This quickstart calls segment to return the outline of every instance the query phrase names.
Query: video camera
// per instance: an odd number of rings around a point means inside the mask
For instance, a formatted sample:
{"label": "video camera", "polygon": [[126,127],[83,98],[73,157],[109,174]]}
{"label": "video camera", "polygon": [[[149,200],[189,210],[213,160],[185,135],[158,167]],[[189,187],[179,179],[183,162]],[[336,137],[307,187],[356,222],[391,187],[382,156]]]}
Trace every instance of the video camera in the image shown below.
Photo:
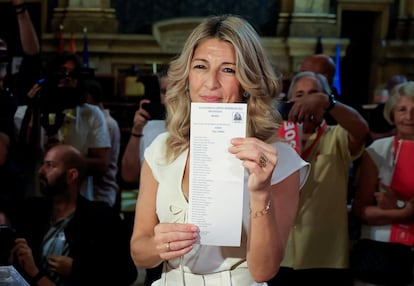
{"label": "video camera", "polygon": [[[67,71],[63,69],[60,69],[55,72],[50,74],[45,78],[39,79],[37,83],[42,86],[42,87],[38,95],[40,103],[40,109],[42,113],[56,113],[69,108],[73,108],[85,102],[85,97],[83,85],[83,80],[91,79],[95,77],[94,69],[88,68],[81,68],[74,71]],[[68,77],[79,80],[76,87],[68,86],[59,86],[60,81]]]}
{"label": "video camera", "polygon": [[281,115],[283,120],[287,120],[288,118],[289,113],[294,103],[294,102],[281,101],[277,103],[277,106],[278,110]]}
{"label": "video camera", "polygon": [[[83,87],[83,81],[95,77],[94,70],[90,68],[81,68],[75,71],[67,71],[63,69],[60,69],[45,78],[40,79],[37,83],[42,86],[42,87],[38,94],[40,113],[40,121],[48,136],[55,135],[63,123],[64,117],[63,111],[66,109],[70,109],[85,103],[86,100],[85,95],[85,91]],[[59,86],[59,83],[67,77],[79,80],[76,87],[70,86]],[[50,118],[54,118],[54,120],[50,120]]]}
{"label": "video camera", "polygon": [[60,80],[65,78],[68,77],[81,80],[94,79],[95,77],[95,73],[94,69],[87,67],[83,67],[72,71],[67,71],[63,68],[58,70],[54,73],[53,78],[56,80]]}

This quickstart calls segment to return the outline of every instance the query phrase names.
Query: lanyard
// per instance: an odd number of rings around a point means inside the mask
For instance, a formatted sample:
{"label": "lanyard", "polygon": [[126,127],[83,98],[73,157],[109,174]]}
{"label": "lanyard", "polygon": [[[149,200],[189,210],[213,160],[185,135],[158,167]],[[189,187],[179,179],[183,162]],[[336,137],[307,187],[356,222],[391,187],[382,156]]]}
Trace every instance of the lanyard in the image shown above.
{"label": "lanyard", "polygon": [[325,121],[324,121],[318,130],[315,140],[312,143],[312,144],[305,149],[303,151],[301,154],[302,159],[307,160],[309,156],[316,144],[324,133],[327,130],[328,126]]}
{"label": "lanyard", "polygon": [[393,164],[395,167],[396,160],[398,157],[401,144],[401,140],[399,139],[397,135],[395,135],[394,138],[394,160]]}

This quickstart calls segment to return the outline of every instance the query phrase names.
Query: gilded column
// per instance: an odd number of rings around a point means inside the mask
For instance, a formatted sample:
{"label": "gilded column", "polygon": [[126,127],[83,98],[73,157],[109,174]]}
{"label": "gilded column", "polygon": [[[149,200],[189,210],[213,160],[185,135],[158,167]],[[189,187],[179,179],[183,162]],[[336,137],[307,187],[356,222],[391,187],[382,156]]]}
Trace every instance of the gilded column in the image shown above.
{"label": "gilded column", "polygon": [[331,13],[330,12],[330,0],[295,0],[293,7],[288,7],[292,9],[290,31],[290,37],[303,36],[311,36],[316,37],[320,35],[324,37],[337,37],[336,20],[336,15]]}
{"label": "gilded column", "polygon": [[290,28],[291,21],[294,3],[290,0],[281,0],[279,1],[280,5],[280,11],[278,16],[277,33],[277,37],[287,38],[289,36]]}
{"label": "gilded column", "polygon": [[396,36],[397,39],[406,40],[414,38],[414,24],[413,20],[414,16],[414,2],[411,0],[400,0],[399,3],[397,19]]}
{"label": "gilded column", "polygon": [[60,25],[63,25],[65,32],[69,32],[82,33],[83,27],[87,27],[89,33],[116,33],[118,29],[118,23],[116,16],[115,9],[111,8],[109,0],[58,0],[57,6],[54,10],[51,25],[52,32],[57,31]]}

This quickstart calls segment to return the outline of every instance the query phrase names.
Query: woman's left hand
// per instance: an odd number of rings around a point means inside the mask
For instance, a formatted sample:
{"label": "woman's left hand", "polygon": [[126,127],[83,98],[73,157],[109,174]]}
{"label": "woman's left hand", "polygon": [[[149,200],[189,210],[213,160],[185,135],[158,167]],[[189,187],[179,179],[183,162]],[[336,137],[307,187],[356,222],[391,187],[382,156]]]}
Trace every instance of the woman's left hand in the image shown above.
{"label": "woman's left hand", "polygon": [[273,171],[278,162],[277,151],[273,146],[253,137],[247,138],[234,138],[230,141],[233,146],[229,147],[229,152],[235,155],[239,159],[243,161],[243,166],[248,170],[249,174],[248,185],[249,191],[260,191],[269,188]]}

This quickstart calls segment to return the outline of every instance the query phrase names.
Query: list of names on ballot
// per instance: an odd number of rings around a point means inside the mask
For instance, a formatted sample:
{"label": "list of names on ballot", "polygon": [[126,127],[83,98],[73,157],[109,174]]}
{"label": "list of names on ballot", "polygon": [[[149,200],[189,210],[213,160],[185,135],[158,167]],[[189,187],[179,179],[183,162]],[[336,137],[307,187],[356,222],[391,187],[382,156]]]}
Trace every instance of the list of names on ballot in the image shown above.
{"label": "list of names on ballot", "polygon": [[243,199],[244,171],[241,161],[228,151],[232,137],[246,137],[246,127],[247,105],[243,103],[191,103],[190,163],[189,194],[189,222],[197,225],[200,229],[200,244],[206,245],[229,246],[240,246]]}

